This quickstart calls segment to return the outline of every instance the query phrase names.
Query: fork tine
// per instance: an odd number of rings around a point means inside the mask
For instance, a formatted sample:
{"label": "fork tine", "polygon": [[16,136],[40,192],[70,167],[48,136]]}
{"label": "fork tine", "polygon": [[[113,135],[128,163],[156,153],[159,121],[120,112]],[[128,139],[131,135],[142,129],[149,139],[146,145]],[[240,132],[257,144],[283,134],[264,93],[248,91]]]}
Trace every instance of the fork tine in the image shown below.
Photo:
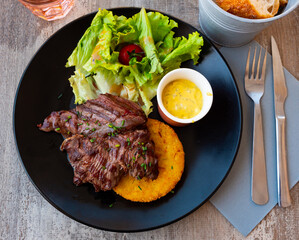
{"label": "fork tine", "polygon": [[247,60],[245,72],[245,77],[248,78],[249,78],[249,71],[250,59],[250,55],[251,47],[249,47],[248,55]]}
{"label": "fork tine", "polygon": [[252,65],[252,69],[251,78],[254,78],[255,62],[256,60],[256,51],[257,49],[255,45],[254,55]]}
{"label": "fork tine", "polygon": [[260,73],[260,66],[261,58],[262,48],[260,48],[259,56],[258,61],[256,75],[256,77],[254,78],[259,79]]}
{"label": "fork tine", "polygon": [[264,81],[266,72],[266,68],[267,56],[267,49],[266,47],[265,52],[263,64],[261,76],[260,80],[261,79],[263,81]]}

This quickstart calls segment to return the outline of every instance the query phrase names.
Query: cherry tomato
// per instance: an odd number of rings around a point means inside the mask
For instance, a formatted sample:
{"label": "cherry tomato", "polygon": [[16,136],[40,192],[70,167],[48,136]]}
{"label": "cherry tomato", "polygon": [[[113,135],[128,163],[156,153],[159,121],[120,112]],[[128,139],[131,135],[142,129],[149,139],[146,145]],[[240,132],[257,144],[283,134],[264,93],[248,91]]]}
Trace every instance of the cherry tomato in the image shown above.
{"label": "cherry tomato", "polygon": [[120,50],[119,57],[119,62],[125,65],[129,65],[130,60],[134,57],[138,58],[137,59],[137,61],[141,61],[144,56],[145,56],[144,52],[141,47],[135,44],[130,44],[125,46]]}

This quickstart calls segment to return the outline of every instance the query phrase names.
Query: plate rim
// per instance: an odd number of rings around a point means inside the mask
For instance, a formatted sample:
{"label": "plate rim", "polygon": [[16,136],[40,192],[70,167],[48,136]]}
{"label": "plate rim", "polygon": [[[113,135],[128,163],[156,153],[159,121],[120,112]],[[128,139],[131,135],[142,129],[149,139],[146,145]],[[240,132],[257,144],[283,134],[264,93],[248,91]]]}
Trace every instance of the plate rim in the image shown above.
{"label": "plate rim", "polygon": [[[161,13],[166,16],[175,21],[184,23],[185,24],[192,29],[199,32],[205,39],[216,51],[224,62],[232,77],[237,95],[239,108],[240,110],[239,116],[240,120],[240,127],[238,137],[238,143],[235,149],[235,153],[231,163],[224,177],[210,195],[196,207],[190,211],[175,219],[162,224],[151,227],[142,228],[133,230],[119,230],[111,228],[105,227],[100,227],[93,224],[87,223],[73,216],[55,204],[35,183],[30,176],[25,166],[20,153],[17,141],[15,123],[16,104],[20,88],[25,75],[32,62],[37,55],[44,46],[54,37],[60,32],[74,23],[80,21],[85,18],[95,15],[99,11],[94,11],[86,14],[71,21],[53,33],[50,37],[46,39],[44,43],[38,48],[30,59],[21,76],[16,90],[14,99],[13,108],[13,112],[12,116],[14,140],[19,159],[24,170],[30,181],[36,189],[43,197],[49,203],[56,209],[73,220],[82,224],[96,229],[113,232],[122,233],[128,233],[141,232],[148,231],[161,228],[169,225],[179,221],[191,214],[197,210],[209,200],[218,190],[226,179],[230,172],[235,162],[237,155],[239,151],[242,135],[243,125],[243,111],[241,99],[239,89],[234,75],[228,63],[222,54],[212,41],[204,34],[198,29],[191,24],[162,11],[149,8],[145,8],[146,12],[152,11]],[[141,10],[141,7],[115,7],[113,8],[105,8],[109,11],[122,10]]]}

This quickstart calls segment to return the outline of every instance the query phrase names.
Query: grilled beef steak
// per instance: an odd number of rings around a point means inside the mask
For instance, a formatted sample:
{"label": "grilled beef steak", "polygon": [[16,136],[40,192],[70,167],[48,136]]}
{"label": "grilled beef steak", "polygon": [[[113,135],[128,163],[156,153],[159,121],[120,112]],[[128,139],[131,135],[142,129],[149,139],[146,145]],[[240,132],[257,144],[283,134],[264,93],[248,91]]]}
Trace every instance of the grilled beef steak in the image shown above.
{"label": "grilled beef steak", "polygon": [[131,131],[112,137],[90,139],[81,135],[75,135],[69,138],[65,139],[61,146],[61,150],[66,150],[68,154],[70,163],[75,170],[74,173],[74,183],[77,185],[88,182],[92,183],[96,191],[103,190],[109,190],[116,186],[123,175],[128,173],[132,176],[140,179],[145,176],[152,178],[156,178],[158,173],[157,168],[157,161],[153,153],[154,146],[149,140],[149,135],[147,129]]}
{"label": "grilled beef steak", "polygon": [[82,134],[91,137],[102,137],[108,134],[111,134],[117,130],[117,132],[126,131],[131,129],[133,130],[137,127],[146,123],[146,116],[140,107],[135,103],[120,97],[109,94],[102,94],[96,99],[87,101],[85,104],[79,105],[74,109],[68,111],[64,110],[56,112],[52,112],[44,121],[42,125],[38,125],[39,129],[47,132],[54,131],[59,132],[66,138],[76,134]]}
{"label": "grilled beef steak", "polygon": [[105,190],[110,190],[117,185],[121,177],[125,174],[129,174],[138,179],[145,177],[152,179],[158,178],[158,164],[154,152],[154,145],[149,136],[149,132],[146,126],[146,117],[140,107],[132,101],[108,94],[102,94],[97,99],[88,101],[84,104],[78,106],[74,109],[68,111],[64,110],[56,112],[52,112],[38,127],[44,132],[55,131],[60,133],[66,138],[61,146],[61,150],[66,150],[68,154],[70,163],[74,170],[74,177],[73,182],[77,185],[88,182],[93,184],[95,191]]}

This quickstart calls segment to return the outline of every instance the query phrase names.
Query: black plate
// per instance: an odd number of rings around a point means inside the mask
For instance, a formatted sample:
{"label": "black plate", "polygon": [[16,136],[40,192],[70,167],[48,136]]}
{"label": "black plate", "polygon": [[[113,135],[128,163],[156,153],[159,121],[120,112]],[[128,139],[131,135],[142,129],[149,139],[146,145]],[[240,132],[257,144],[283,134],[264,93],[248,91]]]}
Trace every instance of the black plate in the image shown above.
{"label": "black plate", "polygon": [[[130,202],[118,196],[113,191],[107,192],[95,193],[92,186],[88,184],[78,187],[72,183],[73,173],[72,168],[68,163],[66,153],[58,150],[63,140],[60,134],[40,132],[36,126],[52,111],[66,109],[72,105],[73,95],[68,80],[73,71],[64,67],[67,59],[94,17],[95,13],[91,13],[72,22],[64,27],[52,36],[38,51],[32,59],[23,75],[15,98],[14,115],[14,130],[16,142],[23,165],[29,177],[40,193],[55,207],[68,216],[84,224],[105,230],[127,232],[148,230],[160,227],[180,219],[195,210],[208,200],[219,187],[227,175],[234,161],[239,144],[242,124],[240,99],[234,79],[228,66],[223,58],[209,40],[205,38],[205,44],[201,56],[201,62],[195,67],[191,61],[184,63],[183,67],[193,68],[205,75],[210,82],[214,93],[214,100],[211,110],[205,118],[196,123],[183,128],[174,128],[183,144],[186,155],[185,160],[185,169],[181,180],[172,193],[154,202],[145,204]],[[170,17],[179,23],[179,27],[176,31],[177,36],[182,35],[186,36],[197,29],[175,18]],[[140,11],[138,8],[119,8],[111,10],[118,15],[124,15],[128,17]],[[149,117],[161,120],[156,109]]]}

